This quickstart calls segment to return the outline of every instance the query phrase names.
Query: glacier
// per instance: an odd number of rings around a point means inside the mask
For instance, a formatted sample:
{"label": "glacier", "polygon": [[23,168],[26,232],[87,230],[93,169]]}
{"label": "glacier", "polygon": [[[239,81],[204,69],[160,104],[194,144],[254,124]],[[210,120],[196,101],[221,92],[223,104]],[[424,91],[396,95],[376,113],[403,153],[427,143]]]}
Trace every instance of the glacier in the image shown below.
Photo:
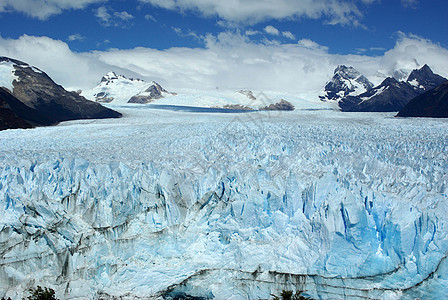
{"label": "glacier", "polygon": [[301,290],[315,299],[442,299],[448,297],[448,120],[432,119],[398,119],[387,113],[347,113],[313,110],[297,110],[293,112],[253,112],[241,114],[215,114],[160,110],[142,106],[113,107],[124,114],[120,120],[84,120],[64,122],[56,127],[0,131],[0,296],[23,297],[25,289],[39,285],[54,288],[60,299],[169,299],[184,295],[206,299],[268,299],[284,290]]}

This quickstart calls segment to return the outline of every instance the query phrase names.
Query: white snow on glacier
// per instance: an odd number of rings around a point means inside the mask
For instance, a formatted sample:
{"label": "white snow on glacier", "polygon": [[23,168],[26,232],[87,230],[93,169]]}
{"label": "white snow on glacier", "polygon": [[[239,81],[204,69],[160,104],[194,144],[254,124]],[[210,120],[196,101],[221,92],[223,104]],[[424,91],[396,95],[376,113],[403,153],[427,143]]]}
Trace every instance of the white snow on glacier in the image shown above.
{"label": "white snow on glacier", "polygon": [[19,80],[19,79],[15,74],[15,70],[14,65],[12,62],[6,61],[1,61],[0,64],[0,87],[4,87],[11,91],[13,91],[13,84],[14,80]]}
{"label": "white snow on glacier", "polygon": [[144,106],[117,107],[124,115],[123,119],[71,121],[49,128],[0,131],[0,296],[21,297],[26,288],[40,285],[53,287],[61,299],[159,298],[182,295],[219,299],[267,299],[285,289],[300,289],[316,299],[442,299],[448,297],[448,141],[448,121],[432,119],[398,119],[389,114],[297,110],[293,112],[253,112],[241,114],[214,114],[159,110]]}

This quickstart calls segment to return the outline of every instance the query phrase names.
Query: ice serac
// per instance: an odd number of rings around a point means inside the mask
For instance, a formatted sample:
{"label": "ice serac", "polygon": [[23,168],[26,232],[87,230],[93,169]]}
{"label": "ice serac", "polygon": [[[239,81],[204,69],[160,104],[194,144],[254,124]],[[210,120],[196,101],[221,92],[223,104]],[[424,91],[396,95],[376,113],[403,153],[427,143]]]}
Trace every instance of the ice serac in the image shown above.
{"label": "ice serac", "polygon": [[147,109],[142,114],[149,120],[144,124],[97,121],[89,126],[73,125],[57,129],[39,128],[40,136],[34,138],[26,132],[1,132],[0,198],[0,296],[21,297],[26,288],[39,284],[55,288],[59,298],[75,299],[152,297],[186,295],[211,299],[267,299],[283,290],[303,290],[315,299],[446,299],[448,279],[448,202],[447,127],[445,122],[437,120],[411,121],[386,117],[352,116],[346,119],[339,112],[327,115],[308,113],[279,115],[274,121],[267,113],[241,114],[235,122],[232,116],[183,115],[178,112],[155,119]]}

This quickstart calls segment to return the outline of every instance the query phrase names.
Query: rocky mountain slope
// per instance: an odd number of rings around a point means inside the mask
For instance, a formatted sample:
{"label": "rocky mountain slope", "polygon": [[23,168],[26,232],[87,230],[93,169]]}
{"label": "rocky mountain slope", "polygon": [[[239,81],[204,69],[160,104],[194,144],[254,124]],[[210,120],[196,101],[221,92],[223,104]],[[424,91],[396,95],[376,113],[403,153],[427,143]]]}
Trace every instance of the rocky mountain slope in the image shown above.
{"label": "rocky mountain slope", "polygon": [[121,114],[110,109],[106,108],[99,104],[88,100],[74,92],[66,91],[62,86],[58,85],[46,74],[40,70],[23,62],[5,57],[0,57],[1,74],[2,79],[0,83],[2,87],[0,98],[4,106],[28,123],[35,126],[44,125],[49,125],[64,121],[80,119],[111,118],[116,118],[121,116]]}
{"label": "rocky mountain slope", "polygon": [[23,128],[32,128],[32,125],[27,122],[17,114],[5,98],[11,97],[13,102],[22,103],[16,99],[11,95],[7,91],[7,90],[0,86],[0,130],[12,129]]}
{"label": "rocky mountain slope", "polygon": [[344,65],[340,65],[335,69],[333,78],[325,86],[323,95],[319,96],[320,100],[328,100],[339,101],[350,94],[351,95],[358,95],[362,93],[370,90],[373,88],[373,84],[364,76],[360,74],[357,70],[352,67],[348,67]]}
{"label": "rocky mountain slope", "polygon": [[418,93],[414,88],[405,82],[400,82],[391,77],[387,77],[381,84],[370,90],[357,96],[352,96],[350,95],[342,99],[339,103],[339,105],[342,111],[351,111],[353,112],[358,111],[383,112],[398,111],[409,102],[409,100],[415,97]]}
{"label": "rocky mountain slope", "polygon": [[102,103],[112,103],[116,104],[131,103],[141,103],[141,104],[153,102],[154,100],[163,98],[170,95],[176,95],[173,93],[169,92],[163,88],[156,81],[146,82],[140,79],[128,78],[123,75],[118,75],[114,72],[110,72],[104,76],[103,76],[99,85],[90,90],[84,91],[82,94],[86,97]]}
{"label": "rocky mountain slope", "polygon": [[418,96],[412,100],[400,110],[397,116],[400,117],[423,117],[444,118],[448,118],[448,81],[445,82],[433,89]]}
{"label": "rocky mountain slope", "polygon": [[39,111],[24,104],[16,98],[4,87],[0,87],[0,105],[1,109],[0,118],[0,126],[1,130],[9,129],[24,128],[31,128],[35,125],[50,125],[54,122],[44,114]]}
{"label": "rocky mountain slope", "polygon": [[433,73],[429,66],[425,65],[422,68],[413,70],[404,82],[392,77],[388,77],[379,85],[375,87],[364,77],[357,71],[350,67],[340,66],[335,70],[335,74],[331,81],[327,83],[324,89],[324,95],[319,98],[324,101],[336,101],[342,111],[347,111],[360,112],[364,111],[377,112],[387,112],[398,111],[406,105],[413,98],[429,90],[447,80],[443,77]]}

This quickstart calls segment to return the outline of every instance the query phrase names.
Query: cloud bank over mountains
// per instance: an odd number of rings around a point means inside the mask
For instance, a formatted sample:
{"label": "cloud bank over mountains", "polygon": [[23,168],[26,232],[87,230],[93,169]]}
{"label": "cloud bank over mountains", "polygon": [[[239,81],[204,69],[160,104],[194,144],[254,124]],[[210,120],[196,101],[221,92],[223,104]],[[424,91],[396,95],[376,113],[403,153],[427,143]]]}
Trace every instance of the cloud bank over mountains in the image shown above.
{"label": "cloud bank over mountains", "polygon": [[438,74],[448,77],[448,50],[426,39],[413,35],[399,34],[394,48],[387,51],[383,56],[349,55],[339,55],[331,54],[326,46],[320,45],[308,39],[302,39],[297,43],[283,44],[274,42],[266,43],[259,43],[251,41],[248,36],[233,32],[224,32],[217,35],[209,35],[204,38],[205,48],[190,48],[182,47],[159,50],[148,48],[138,48],[122,50],[118,49],[77,53],[71,50],[65,42],[47,37],[39,37],[24,35],[17,39],[8,39],[0,38],[0,53],[27,62],[44,70],[57,82],[70,89],[86,89],[95,86],[104,74],[111,71],[148,80],[155,80],[167,88],[174,90],[183,89],[234,89],[245,88],[257,90],[286,91],[290,92],[319,90],[331,76],[335,67],[340,64],[353,66],[374,82],[378,71],[389,77],[398,67],[414,68],[418,64],[427,64]]}

